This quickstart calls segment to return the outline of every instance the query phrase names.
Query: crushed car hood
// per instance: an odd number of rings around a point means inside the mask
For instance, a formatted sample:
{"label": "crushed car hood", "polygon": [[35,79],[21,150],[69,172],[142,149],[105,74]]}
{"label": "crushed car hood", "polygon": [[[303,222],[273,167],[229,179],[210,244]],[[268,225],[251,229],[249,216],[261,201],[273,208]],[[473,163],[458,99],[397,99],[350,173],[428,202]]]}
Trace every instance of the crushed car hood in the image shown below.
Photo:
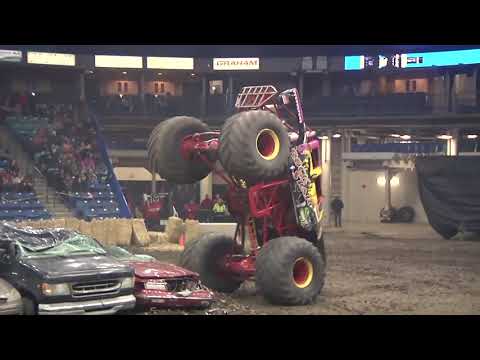
{"label": "crushed car hood", "polygon": [[159,278],[163,279],[168,278],[176,278],[187,277],[198,278],[198,274],[183,268],[170,264],[163,263],[156,261],[147,262],[133,261],[130,260],[125,262],[134,268],[135,274],[137,277],[144,278]]}
{"label": "crushed car hood", "polygon": [[73,257],[68,257],[64,258],[60,257],[30,258],[23,258],[22,262],[26,265],[48,277],[56,277],[70,275],[93,273],[126,273],[131,271],[129,266],[120,262],[117,260],[107,256],[77,256]]}

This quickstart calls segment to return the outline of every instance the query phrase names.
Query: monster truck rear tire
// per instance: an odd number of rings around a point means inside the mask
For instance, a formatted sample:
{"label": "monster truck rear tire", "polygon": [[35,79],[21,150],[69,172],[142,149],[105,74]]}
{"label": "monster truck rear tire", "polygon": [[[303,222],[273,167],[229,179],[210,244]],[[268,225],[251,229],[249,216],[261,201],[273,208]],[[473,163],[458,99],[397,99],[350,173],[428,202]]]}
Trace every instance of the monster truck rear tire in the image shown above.
{"label": "monster truck rear tire", "polygon": [[250,111],[237,114],[230,118],[223,127],[220,139],[219,158],[222,165],[228,173],[238,178],[244,179],[251,183],[273,180],[287,172],[290,142],[287,130],[278,117],[268,111]]}
{"label": "monster truck rear tire", "polygon": [[227,274],[223,272],[220,263],[225,256],[233,253],[234,242],[232,238],[221,234],[210,233],[203,235],[199,238],[188,243],[180,257],[180,266],[198,273],[203,284],[213,290],[226,293],[230,293],[235,291],[241,286],[242,282],[232,278]]}
{"label": "monster truck rear tire", "polygon": [[160,176],[170,182],[178,184],[192,184],[201,180],[210,174],[210,168],[200,159],[194,159],[190,160],[183,157],[181,147],[182,141],[186,136],[209,131],[208,126],[196,118],[184,116],[180,116],[166,120],[155,128],[149,141],[149,147],[148,151],[150,165],[154,164]]}
{"label": "monster truck rear tire", "polygon": [[319,251],[314,245],[306,240],[295,237],[281,237],[269,241],[260,251],[256,261],[256,284],[259,291],[269,301],[274,304],[285,305],[305,305],[314,302],[316,298],[323,288],[325,275],[325,264]]}

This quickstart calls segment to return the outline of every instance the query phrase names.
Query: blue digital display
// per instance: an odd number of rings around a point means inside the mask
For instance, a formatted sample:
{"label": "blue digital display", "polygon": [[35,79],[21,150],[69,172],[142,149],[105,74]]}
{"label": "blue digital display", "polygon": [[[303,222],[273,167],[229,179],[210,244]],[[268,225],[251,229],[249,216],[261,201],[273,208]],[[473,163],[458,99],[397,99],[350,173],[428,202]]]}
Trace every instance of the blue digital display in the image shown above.
{"label": "blue digital display", "polygon": [[473,64],[480,63],[480,49],[474,49],[472,50],[444,51],[440,52],[413,53],[402,55],[406,57],[406,63],[401,67],[410,68],[441,66],[449,66]]}
{"label": "blue digital display", "polygon": [[345,70],[360,70],[364,68],[363,60],[363,56],[346,56],[345,59]]}
{"label": "blue digital display", "polygon": [[464,50],[417,53],[410,53],[388,57],[380,55],[377,62],[373,60],[378,57],[361,56],[345,56],[345,70],[360,70],[368,68],[383,68],[389,66],[397,68],[418,68],[438,66],[450,66],[476,64],[480,64],[480,49],[474,49],[470,50]]}

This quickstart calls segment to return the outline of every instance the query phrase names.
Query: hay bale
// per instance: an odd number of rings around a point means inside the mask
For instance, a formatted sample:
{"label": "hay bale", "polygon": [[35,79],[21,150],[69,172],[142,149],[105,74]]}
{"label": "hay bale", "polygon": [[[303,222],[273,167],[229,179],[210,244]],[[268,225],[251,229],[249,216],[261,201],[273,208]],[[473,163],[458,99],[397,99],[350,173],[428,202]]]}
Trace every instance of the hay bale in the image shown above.
{"label": "hay bale", "polygon": [[79,231],[80,222],[78,219],[74,218],[67,218],[65,221],[65,228],[66,228],[73,231]]}
{"label": "hay bale", "polygon": [[170,217],[167,222],[166,229],[166,233],[168,238],[168,242],[169,242],[173,244],[178,244],[181,236],[184,231],[184,224],[182,219],[175,217]]}
{"label": "hay bale", "polygon": [[121,244],[121,240],[118,235],[118,223],[117,225],[118,220],[116,219],[108,219],[104,221],[104,222],[107,229],[107,237],[106,241],[108,245],[114,245],[121,246],[126,244]]}
{"label": "hay bale", "polygon": [[91,223],[83,220],[80,220],[79,223],[79,231],[80,233],[90,237],[93,235]]}
{"label": "hay bale", "polygon": [[92,233],[93,237],[102,244],[107,245],[108,236],[107,232],[108,230],[105,221],[94,219],[91,223]]}
{"label": "hay bale", "polygon": [[133,219],[132,222],[133,237],[132,239],[134,244],[140,246],[147,246],[150,242],[150,237],[147,230],[143,219]]}
{"label": "hay bale", "polygon": [[158,237],[159,237],[160,232],[156,232],[150,231],[148,233],[150,237],[150,244],[153,243],[155,243],[159,241]]}
{"label": "hay bale", "polygon": [[51,220],[52,224],[54,228],[65,228],[65,219],[55,219]]}
{"label": "hay bale", "polygon": [[151,244],[164,243],[168,243],[168,238],[166,233],[162,232],[149,232],[149,233],[151,241],[150,245]]}
{"label": "hay bale", "polygon": [[116,238],[117,236],[116,243],[120,246],[130,246],[132,241],[132,223],[130,219],[115,219],[114,223],[116,227]]}
{"label": "hay bale", "polygon": [[190,220],[188,218],[185,222],[185,243],[186,243],[195,239],[199,237],[200,235],[200,228],[199,221],[195,220]]}
{"label": "hay bale", "polygon": [[166,242],[157,242],[159,243],[152,244],[148,246],[148,250],[150,251],[167,252],[182,252],[184,249],[184,247],[178,244],[173,244]]}

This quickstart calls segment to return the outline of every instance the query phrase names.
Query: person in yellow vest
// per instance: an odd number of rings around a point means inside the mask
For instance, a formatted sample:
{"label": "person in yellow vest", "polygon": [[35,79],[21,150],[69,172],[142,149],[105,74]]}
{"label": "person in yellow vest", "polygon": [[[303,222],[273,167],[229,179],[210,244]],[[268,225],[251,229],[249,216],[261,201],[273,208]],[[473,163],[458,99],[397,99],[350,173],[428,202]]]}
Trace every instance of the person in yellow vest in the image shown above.
{"label": "person in yellow vest", "polygon": [[223,200],[223,199],[220,198],[214,205],[212,211],[217,215],[225,215],[226,213],[226,206]]}

